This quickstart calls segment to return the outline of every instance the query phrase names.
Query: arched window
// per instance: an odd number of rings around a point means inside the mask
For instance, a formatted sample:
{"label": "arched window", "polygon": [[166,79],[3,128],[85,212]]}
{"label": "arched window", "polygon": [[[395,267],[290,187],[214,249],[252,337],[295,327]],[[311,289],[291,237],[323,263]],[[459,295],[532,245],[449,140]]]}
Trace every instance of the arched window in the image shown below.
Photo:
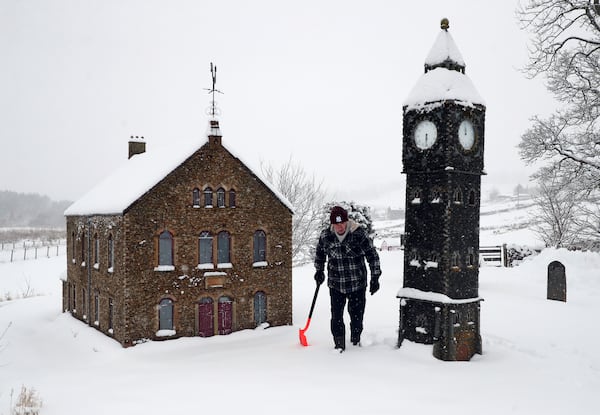
{"label": "arched window", "polygon": [[76,259],[76,245],[75,232],[72,232],[71,239],[71,249],[72,263],[75,263]]}
{"label": "arched window", "polygon": [[266,294],[262,291],[258,291],[254,297],[254,321],[257,326],[267,321],[267,299]]}
{"label": "arched window", "polygon": [[453,199],[454,203],[458,204],[462,203],[462,193],[460,189],[456,189],[454,192]]}
{"label": "arched window", "polygon": [[97,234],[95,234],[94,237],[94,249],[93,253],[94,257],[94,267],[97,269],[99,265],[99,239]]}
{"label": "arched window", "polygon": [[206,187],[204,190],[204,207],[212,207],[213,205],[212,198],[213,200],[212,188],[210,187]]}
{"label": "arched window", "polygon": [[199,265],[206,264],[211,264],[212,266],[213,260],[213,238],[209,231],[202,231],[199,236],[198,248],[199,250],[198,255],[199,261]]}
{"label": "arched window", "polygon": [[469,249],[468,247],[467,265],[467,266],[471,267],[475,266],[475,259],[474,250],[471,246]]}
{"label": "arched window", "polygon": [[230,236],[229,232],[225,231],[220,231],[217,237],[217,261],[219,264],[230,263]]}
{"label": "arched window", "polygon": [[107,264],[109,271],[113,271],[112,270],[114,266],[114,244],[112,234],[109,234],[108,239],[108,249],[107,256],[108,260]]}
{"label": "arched window", "polygon": [[166,298],[160,301],[159,306],[159,330],[173,330],[173,300]]}
{"label": "arched window", "polygon": [[266,261],[266,236],[265,232],[261,230],[257,230],[254,234],[253,240],[254,252],[253,258],[254,262],[262,262]]}
{"label": "arched window", "polygon": [[86,236],[85,232],[82,233],[81,244],[81,260],[83,266],[85,263],[86,253],[85,255]]}
{"label": "arched window", "polygon": [[174,265],[173,260],[173,237],[170,232],[165,230],[160,234],[159,239],[159,266],[164,265],[170,266]]}
{"label": "arched window", "polygon": [[200,205],[200,191],[198,188],[194,188],[193,190],[192,197],[192,203],[194,207],[199,207]]}
{"label": "arched window", "polygon": [[451,260],[451,266],[454,267],[458,268],[459,266],[459,257],[460,257],[458,252],[454,252],[452,255]]}
{"label": "arched window", "polygon": [[236,193],[234,189],[231,189],[229,192],[229,207],[235,207],[236,205]]}
{"label": "arched window", "polygon": [[225,190],[221,187],[219,188],[218,188],[216,193],[217,195],[217,207],[222,208],[226,207],[225,206]]}
{"label": "arched window", "polygon": [[469,204],[470,206],[474,206],[476,202],[476,195],[474,190],[471,190],[469,193]]}

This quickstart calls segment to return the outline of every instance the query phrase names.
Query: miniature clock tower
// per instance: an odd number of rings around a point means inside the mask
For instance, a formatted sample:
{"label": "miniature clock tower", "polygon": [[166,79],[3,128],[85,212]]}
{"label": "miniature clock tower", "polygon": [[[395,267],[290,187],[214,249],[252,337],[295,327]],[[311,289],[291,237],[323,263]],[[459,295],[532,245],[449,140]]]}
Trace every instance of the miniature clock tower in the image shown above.
{"label": "miniature clock tower", "polygon": [[404,274],[404,283],[397,296],[400,300],[399,347],[404,339],[419,343],[433,344],[433,355],[440,360],[469,360],[476,353],[481,353],[480,318],[480,298],[478,293],[479,251],[479,223],[481,188],[481,177],[483,173],[485,105],[471,81],[465,74],[465,63],[448,30],[448,19],[443,19],[440,32],[425,62],[425,72],[410,93],[403,106],[403,171],[406,175],[406,200]]}

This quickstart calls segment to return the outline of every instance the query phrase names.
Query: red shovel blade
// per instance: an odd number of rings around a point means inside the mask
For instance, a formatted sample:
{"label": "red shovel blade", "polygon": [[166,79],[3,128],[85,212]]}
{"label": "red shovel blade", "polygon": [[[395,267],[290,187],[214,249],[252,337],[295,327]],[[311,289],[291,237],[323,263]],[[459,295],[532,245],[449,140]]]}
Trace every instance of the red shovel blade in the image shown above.
{"label": "red shovel blade", "polygon": [[304,328],[299,330],[299,339],[302,346],[308,346],[308,342],[305,333],[308,328],[310,324],[311,319],[309,318],[305,327]]}

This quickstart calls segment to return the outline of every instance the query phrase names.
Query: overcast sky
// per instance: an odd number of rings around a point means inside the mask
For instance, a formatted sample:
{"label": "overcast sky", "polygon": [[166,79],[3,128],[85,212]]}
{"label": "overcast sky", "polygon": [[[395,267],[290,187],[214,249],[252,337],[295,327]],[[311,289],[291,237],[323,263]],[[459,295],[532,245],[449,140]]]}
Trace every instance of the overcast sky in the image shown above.
{"label": "overcast sky", "polygon": [[516,147],[533,114],[548,114],[555,105],[540,80],[527,80],[518,70],[526,62],[528,33],[520,30],[514,17],[518,1],[444,0],[415,2],[372,0],[304,1],[94,0],[0,0],[0,137],[1,143],[0,190],[40,193],[58,199],[76,200],[126,159],[129,136],[144,136],[148,149],[189,139],[204,143],[210,97],[204,88],[211,88],[210,61],[217,65],[217,88],[225,93],[218,96],[223,144],[255,169],[261,161],[277,166],[292,158],[322,182],[338,198],[393,206],[402,206],[404,177],[401,173],[402,104],[423,72],[423,63],[438,34],[442,17],[450,19],[450,31],[466,63],[466,72],[487,104],[484,192],[494,188],[509,194],[517,184],[527,185],[531,170],[520,161]]}

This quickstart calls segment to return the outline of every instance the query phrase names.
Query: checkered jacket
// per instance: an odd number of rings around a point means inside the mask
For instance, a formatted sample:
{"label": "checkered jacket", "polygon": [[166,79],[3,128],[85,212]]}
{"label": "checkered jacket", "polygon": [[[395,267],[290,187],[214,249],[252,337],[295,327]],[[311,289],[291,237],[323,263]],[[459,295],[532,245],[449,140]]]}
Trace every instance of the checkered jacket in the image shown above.
{"label": "checkered jacket", "polygon": [[339,241],[331,226],[321,232],[316,250],[314,264],[317,271],[323,271],[327,260],[328,287],[345,294],[367,287],[367,272],[365,264],[365,258],[369,264],[371,275],[377,277],[381,274],[379,257],[365,229],[350,219],[348,223],[350,230],[342,242]]}

